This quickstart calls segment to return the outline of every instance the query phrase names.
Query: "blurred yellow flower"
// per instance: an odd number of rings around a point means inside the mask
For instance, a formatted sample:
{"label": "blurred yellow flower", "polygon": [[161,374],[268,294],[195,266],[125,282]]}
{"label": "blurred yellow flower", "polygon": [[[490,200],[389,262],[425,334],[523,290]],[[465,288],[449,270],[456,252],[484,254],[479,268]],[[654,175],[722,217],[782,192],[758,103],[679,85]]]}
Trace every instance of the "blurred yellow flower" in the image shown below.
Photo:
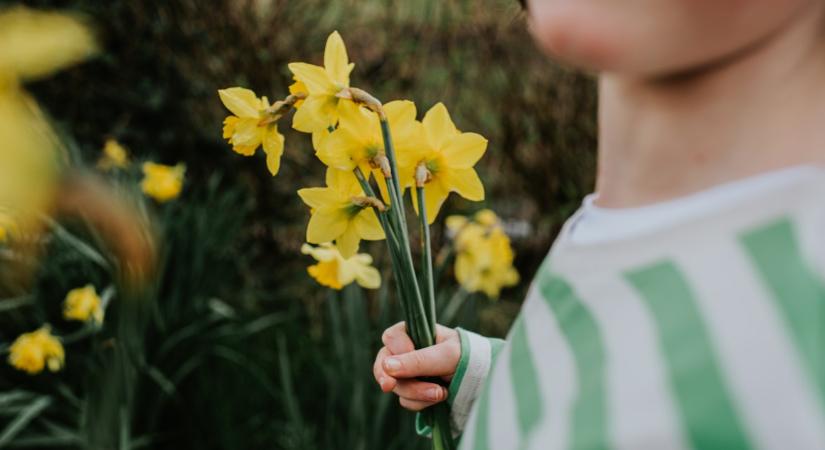
{"label": "blurred yellow flower", "polygon": [[98,167],[103,170],[109,170],[113,168],[127,168],[130,162],[127,150],[117,141],[113,139],[107,139],[104,145],[101,156],[97,164]]}
{"label": "blurred yellow flower", "polygon": [[37,78],[83,60],[96,53],[97,49],[93,35],[87,26],[79,19],[66,14],[52,12],[38,11],[22,7],[16,7],[0,12],[0,73],[9,74],[17,78],[25,80]]}
{"label": "blurred yellow flower", "polygon": [[[339,106],[340,117],[338,128],[319,144],[316,155],[327,166],[340,170],[351,171],[358,167],[366,175],[372,172],[382,193],[385,202],[389,202],[386,185],[380,166],[380,160],[386,157],[379,118],[376,114],[355,103],[347,102]],[[416,120],[416,107],[412,101],[392,101],[383,106],[398,153],[412,152],[415,148],[409,146],[415,143],[415,138],[421,134],[421,123]],[[399,177],[412,179],[414,166],[400,166]]]}
{"label": "blurred yellow flower", "polygon": [[223,137],[228,140],[235,152],[245,156],[253,156],[258,147],[262,146],[266,155],[267,168],[274,177],[279,171],[281,158],[284,148],[284,138],[277,129],[277,120],[281,117],[270,110],[270,105],[266,97],[258,98],[252,90],[238,87],[218,90],[221,101],[233,114],[224,119]]}
{"label": "blurred yellow flower", "polygon": [[349,63],[345,45],[338,32],[334,31],[327,39],[324,58],[324,67],[301,62],[291,63],[288,66],[297,81],[303,83],[309,95],[297,111],[293,119],[293,126],[296,130],[308,133],[323,131],[337,124],[339,115],[339,106],[347,102],[337,96],[344,89],[349,87],[349,76],[355,64]]}
{"label": "blurred yellow flower", "polygon": [[502,228],[497,216],[491,210],[482,210],[476,214],[473,221],[468,221],[465,217],[451,216],[447,218],[447,228],[454,235],[456,251],[455,273],[457,281],[469,292],[483,292],[489,297],[494,299],[498,297],[502,288],[517,284],[519,280],[519,274],[513,266],[514,254],[509,238]]}
{"label": "blurred yellow flower", "polygon": [[[427,112],[422,122],[424,131],[407,145],[407,151],[398,151],[398,166],[425,169],[426,178],[424,186],[425,203],[429,224],[434,221],[442,205],[450,192],[454,192],[471,201],[479,201],[484,199],[484,188],[473,166],[483,155],[487,146],[487,140],[477,133],[461,133],[453,123],[446,108],[442,103],[438,103]],[[413,180],[407,178],[401,182],[408,186],[412,184]],[[418,211],[417,202],[413,202],[416,212]]]}
{"label": "blurred yellow flower", "polygon": [[144,193],[159,202],[165,202],[178,197],[182,189],[185,170],[185,165],[181,164],[170,166],[151,162],[147,162],[142,165],[144,177],[141,183],[141,188]]}
{"label": "blurred yellow flower", "polygon": [[0,209],[0,244],[4,244],[9,242],[19,231],[15,219],[11,215],[7,213]]}
{"label": "blurred yellow flower", "polygon": [[86,286],[69,291],[65,299],[63,312],[64,316],[67,320],[74,320],[86,322],[92,320],[98,325],[103,322],[104,312],[101,299],[91,283]]}
{"label": "blurred yellow flower", "polygon": [[23,229],[27,230],[39,223],[38,216],[52,200],[57,180],[59,158],[56,151],[54,136],[42,113],[35,102],[12,80],[6,79],[0,73],[0,154],[0,205],[15,216],[17,224]]}
{"label": "blurred yellow flower", "polygon": [[357,251],[361,240],[382,240],[385,236],[377,217],[371,206],[370,199],[366,198],[360,186],[352,173],[328,168],[326,179],[327,186],[322,188],[305,188],[298,191],[299,196],[311,209],[311,216],[307,229],[306,241],[316,244],[334,241],[344,258],[352,257]]}
{"label": "blurred yellow flower", "polygon": [[61,369],[65,360],[65,356],[63,347],[59,340],[50,334],[49,326],[43,326],[38,330],[20,335],[10,347],[9,363],[16,368],[31,374],[36,374],[42,371],[45,366],[51,371],[55,372]]}
{"label": "blurred yellow flower", "polygon": [[372,264],[372,257],[368,254],[359,253],[345,259],[332,243],[323,243],[319,246],[315,247],[305,243],[301,249],[302,253],[311,255],[318,263],[309,267],[307,271],[319,284],[339,290],[350,283],[355,282],[366,289],[377,289],[381,283],[380,273]]}

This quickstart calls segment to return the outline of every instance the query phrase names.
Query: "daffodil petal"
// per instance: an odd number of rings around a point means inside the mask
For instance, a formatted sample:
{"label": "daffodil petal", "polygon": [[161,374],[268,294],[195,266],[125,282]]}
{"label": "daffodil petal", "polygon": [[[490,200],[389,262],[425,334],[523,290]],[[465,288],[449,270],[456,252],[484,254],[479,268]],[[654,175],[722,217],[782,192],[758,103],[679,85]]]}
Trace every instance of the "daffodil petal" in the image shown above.
{"label": "daffodil petal", "polygon": [[349,258],[356,254],[360,243],[360,236],[351,222],[336,240],[337,246],[343,258]]}
{"label": "daffodil petal", "polygon": [[365,195],[357,179],[352,171],[343,170],[332,168],[328,168],[326,174],[326,183],[328,187],[339,195],[339,198],[349,198],[353,196],[361,196]]}
{"label": "daffodil petal", "polygon": [[[439,180],[433,180],[425,185],[424,190],[424,202],[427,209],[427,215],[428,223],[432,224],[435,220],[440,209],[447,197],[449,192],[444,188]],[[415,210],[418,215],[418,202],[414,200],[413,204]]]}
{"label": "daffodil petal", "polygon": [[306,243],[302,245],[301,249],[301,253],[310,255],[318,261],[329,261],[335,259],[338,253],[336,249],[332,246],[325,246],[323,245],[316,247]]}
{"label": "daffodil petal", "polygon": [[246,146],[257,146],[261,144],[262,133],[260,128],[258,125],[259,119],[249,118],[241,118],[235,125],[235,132],[230,139],[230,141],[233,145]]}
{"label": "daffodil petal", "polygon": [[[298,194],[305,204],[311,208],[316,209],[320,208],[325,205],[329,204],[338,200],[338,198],[329,188],[304,188],[297,191]],[[331,238],[326,241],[332,240]],[[320,242],[326,242],[325,240]],[[319,241],[314,243],[320,243]]]}
{"label": "daffodil petal", "polygon": [[467,217],[461,216],[453,215],[447,217],[445,221],[446,226],[449,231],[453,233],[458,233],[458,231],[462,229],[468,222]]}
{"label": "daffodil petal", "polygon": [[381,279],[380,272],[376,268],[369,266],[359,267],[359,268],[356,274],[356,282],[362,287],[368,289],[376,289],[380,287],[381,283]]}
{"label": "daffodil petal", "polygon": [[301,132],[310,133],[323,132],[337,120],[337,100],[333,97],[322,95],[310,95],[304,102],[302,106],[298,109],[293,117],[293,128]]}
{"label": "daffodil petal", "polygon": [[233,145],[232,148],[233,151],[244,156],[250,156],[254,155],[258,147],[257,143],[256,145],[249,145],[245,146],[241,145]]}
{"label": "daffodil petal", "polygon": [[331,133],[327,130],[317,131],[312,133],[312,142],[313,148],[317,151],[322,148],[323,144],[325,140]]}
{"label": "daffodil petal", "polygon": [[331,208],[320,208],[315,210],[310,219],[307,229],[307,241],[311,243],[319,243],[326,242],[338,239],[347,229],[348,225],[348,221],[343,211]]}
{"label": "daffodil petal", "polygon": [[466,169],[451,169],[445,175],[445,179],[441,181],[452,190],[470,201],[480,201],[484,199],[484,187],[475,170],[471,168]]}
{"label": "daffodil petal", "polygon": [[248,89],[236,87],[224,89],[218,91],[221,100],[225,107],[238,117],[243,118],[258,118],[260,102],[254,92]]}
{"label": "daffodil petal", "polygon": [[431,145],[438,150],[442,149],[448,141],[459,133],[451,119],[445,106],[439,102],[430,109],[425,115],[422,122],[428,139]]}
{"label": "daffodil petal", "polygon": [[224,139],[230,139],[235,132],[235,128],[239,118],[235,116],[227,116],[223,123],[224,125],[222,131],[222,135]]}
{"label": "daffodil petal", "polygon": [[284,137],[280,134],[275,126],[271,126],[270,129],[266,130],[262,144],[266,155],[267,168],[274,177],[279,171],[281,158],[284,148]]}
{"label": "daffodil petal", "polygon": [[322,67],[306,63],[291,63],[287,66],[292,72],[297,80],[304,83],[310,95],[328,94],[333,93],[335,87],[327,72]]}
{"label": "daffodil petal", "polygon": [[353,135],[348,129],[343,128],[339,128],[324,139],[321,146],[316,153],[317,157],[326,165],[332,168],[343,170],[351,171],[357,166],[350,156],[362,145],[357,136]]}
{"label": "daffodil petal", "polygon": [[364,209],[353,219],[353,223],[358,234],[363,240],[380,240],[385,238],[385,234],[375,213],[372,209]]}
{"label": "daffodil petal", "polygon": [[392,101],[384,105],[384,110],[391,127],[401,123],[407,123],[415,121],[416,115],[417,114],[415,105],[412,101],[404,100],[395,100],[397,101]]}
{"label": "daffodil petal", "polygon": [[461,133],[448,141],[442,151],[444,159],[448,166],[456,168],[470,168],[474,166],[483,155],[487,147],[488,140],[476,133]]}
{"label": "daffodil petal", "polygon": [[328,37],[325,48],[324,62],[325,70],[334,81],[344,86],[349,86],[349,74],[352,69],[349,66],[348,58],[345,45],[341,37],[336,30]]}
{"label": "daffodil petal", "polygon": [[365,108],[351,101],[339,102],[338,109],[338,113],[340,124],[339,129],[346,129],[353,135],[362,137],[358,141],[365,141],[364,137],[377,133],[380,140],[380,124],[377,116]]}

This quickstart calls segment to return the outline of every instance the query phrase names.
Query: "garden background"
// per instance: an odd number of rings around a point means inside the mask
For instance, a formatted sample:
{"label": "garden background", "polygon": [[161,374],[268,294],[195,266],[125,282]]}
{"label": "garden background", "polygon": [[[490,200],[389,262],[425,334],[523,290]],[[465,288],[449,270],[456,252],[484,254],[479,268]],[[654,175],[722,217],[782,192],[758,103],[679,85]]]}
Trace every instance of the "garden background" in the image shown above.
{"label": "garden background", "polygon": [[[280,174],[274,178],[265,170],[261,153],[249,159],[236,155],[221,137],[221,123],[226,114],[216,90],[240,85],[275,100],[284,96],[292,78],[285,64],[295,60],[320,61],[328,33],[338,29],[346,43],[357,83],[383,100],[412,99],[422,112],[438,101],[446,103],[459,129],[479,132],[489,139],[488,151],[477,166],[488,198],[480,205],[451,196],[442,214],[469,214],[485,206],[497,212],[510,232],[522,281],[494,301],[479,295],[468,296],[455,323],[488,335],[503,336],[517,313],[528,284],[560,226],[592,188],[595,163],[595,92],[593,79],[548,61],[533,47],[516,0],[185,0],[151,1],[46,0],[21,2],[26,6],[83,13],[95,27],[102,51],[96,58],[27,86],[56,128],[74,165],[93,167],[107,138],[117,139],[135,159],[187,165],[182,197],[162,206],[146,203],[148,214],[162,224],[161,265],[143,311],[115,310],[106,331],[114,342],[129,341],[134,370],[112,382],[106,338],[88,346],[68,347],[64,371],[30,376],[4,363],[0,369],[0,448],[197,448],[201,449],[312,448],[385,449],[427,448],[426,441],[414,437],[412,414],[402,411],[391,394],[381,394],[370,373],[382,329],[401,318],[388,283],[375,293],[346,288],[339,296],[317,285],[305,272],[312,260],[300,253],[309,214],[295,192],[296,186],[321,185],[323,177],[308,141],[281,124],[287,143]],[[66,291],[91,281],[105,288],[107,273],[83,247],[54,239],[31,286],[23,290],[0,287],[0,342],[8,342],[58,313]],[[386,280],[390,278],[383,242],[365,246],[375,256]],[[441,217],[433,227],[436,252],[447,240]],[[67,223],[65,229],[82,239],[91,233],[80,224]],[[20,4],[0,0],[0,7]]]}

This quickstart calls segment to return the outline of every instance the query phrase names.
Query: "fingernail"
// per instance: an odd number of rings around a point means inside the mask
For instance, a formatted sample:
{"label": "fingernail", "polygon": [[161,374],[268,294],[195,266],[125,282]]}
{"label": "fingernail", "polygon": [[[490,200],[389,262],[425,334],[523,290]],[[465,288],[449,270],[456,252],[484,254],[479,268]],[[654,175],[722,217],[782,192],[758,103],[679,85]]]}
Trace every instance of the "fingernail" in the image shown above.
{"label": "fingernail", "polygon": [[428,390],[428,396],[431,401],[437,401],[440,399],[442,392],[442,388],[438,387],[433,387]]}
{"label": "fingernail", "polygon": [[394,371],[401,369],[401,364],[399,360],[395,358],[387,358],[384,363],[387,370]]}

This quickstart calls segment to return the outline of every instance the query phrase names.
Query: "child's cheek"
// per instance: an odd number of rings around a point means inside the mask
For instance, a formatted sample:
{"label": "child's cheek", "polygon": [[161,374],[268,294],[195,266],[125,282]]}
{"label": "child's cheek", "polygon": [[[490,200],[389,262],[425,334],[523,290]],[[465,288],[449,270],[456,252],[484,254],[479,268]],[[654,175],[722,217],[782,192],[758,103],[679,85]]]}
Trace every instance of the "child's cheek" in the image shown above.
{"label": "child's cheek", "polygon": [[556,2],[534,1],[535,6],[530,10],[529,21],[529,29],[539,47],[550,56],[585,69],[608,70],[614,67],[619,57],[621,48],[626,45],[625,41],[629,36],[617,29],[617,25],[622,22],[606,16],[598,8],[580,4],[570,4],[566,1]]}

